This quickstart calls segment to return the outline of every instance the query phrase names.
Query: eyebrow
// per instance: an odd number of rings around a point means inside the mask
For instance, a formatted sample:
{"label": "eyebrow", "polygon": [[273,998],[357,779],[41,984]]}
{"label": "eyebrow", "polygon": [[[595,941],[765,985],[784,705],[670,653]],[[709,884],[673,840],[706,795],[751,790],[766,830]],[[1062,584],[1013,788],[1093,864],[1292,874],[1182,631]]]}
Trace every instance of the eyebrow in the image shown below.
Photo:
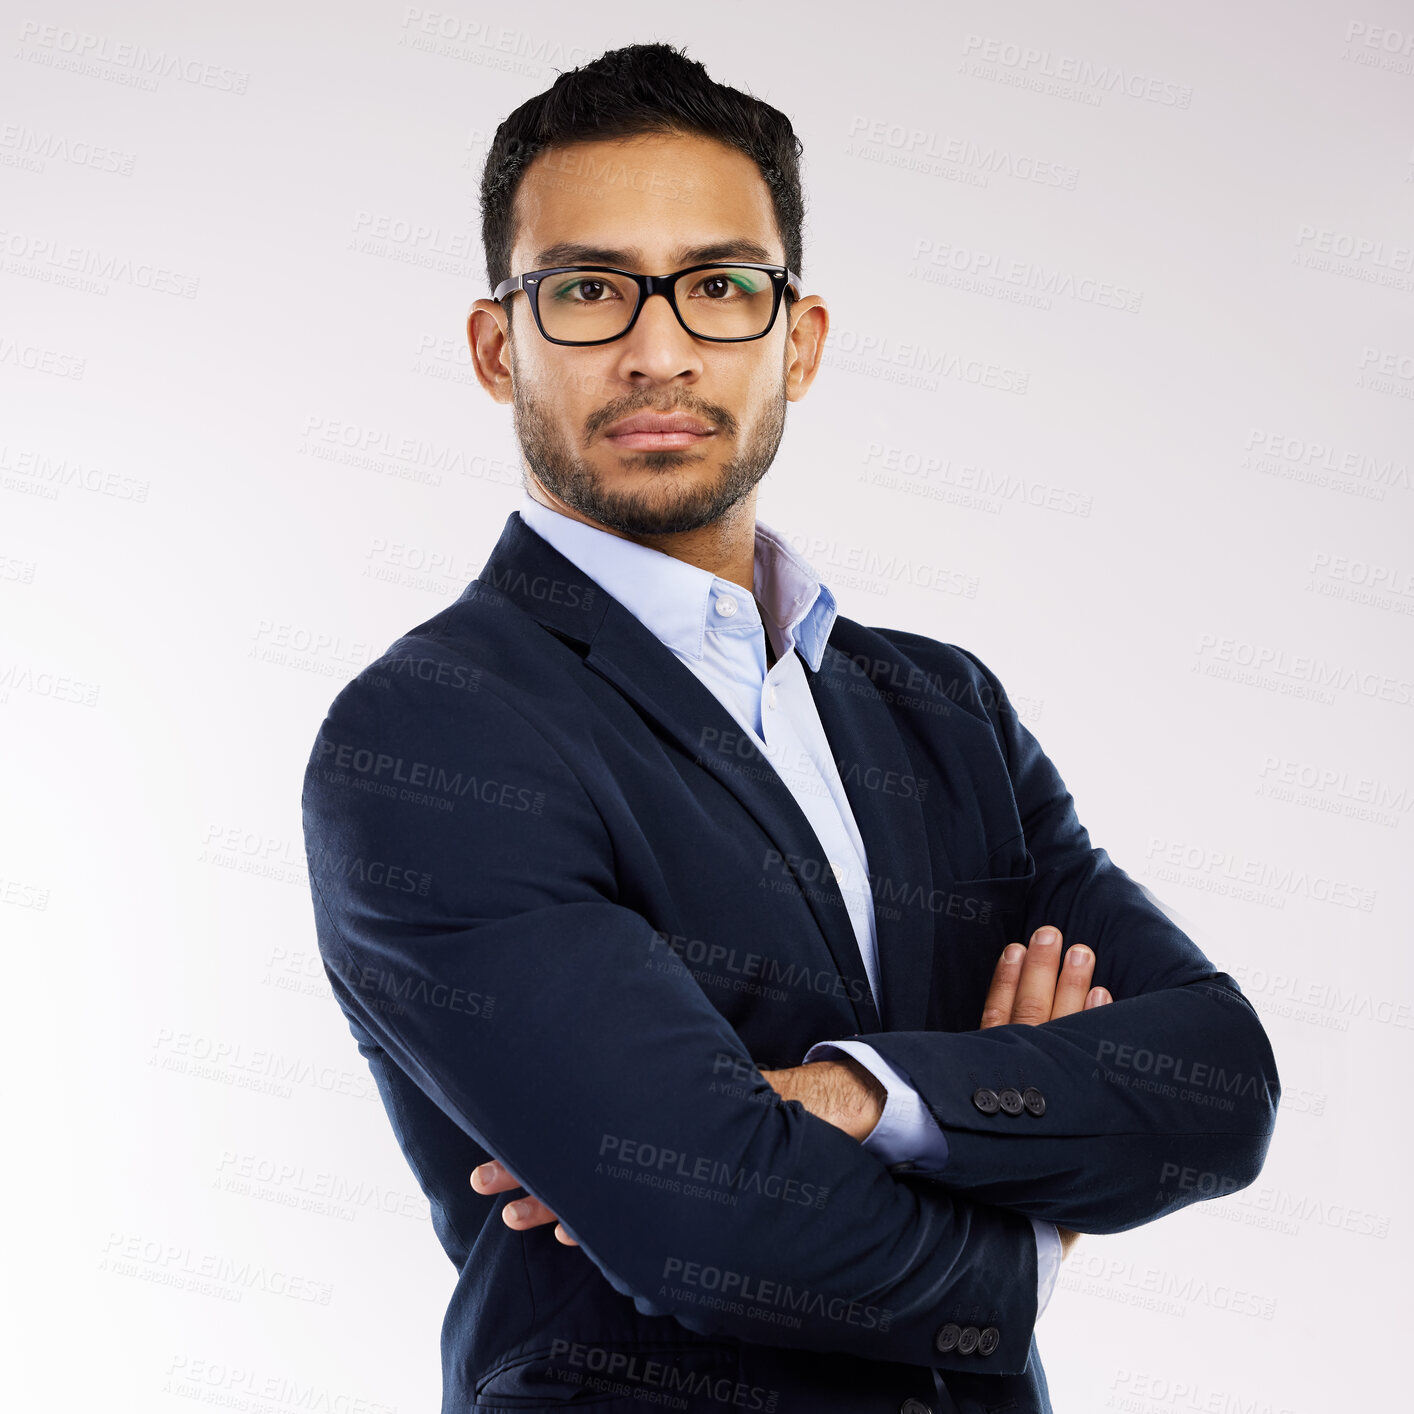
{"label": "eyebrow", "polygon": [[[559,265],[595,264],[634,269],[643,264],[641,247],[614,248],[575,242],[560,242],[540,250],[533,259],[537,268]],[[680,246],[670,253],[669,259],[675,265],[683,266],[734,259],[766,264],[778,263],[770,251],[757,242],[743,238],[695,246]]]}

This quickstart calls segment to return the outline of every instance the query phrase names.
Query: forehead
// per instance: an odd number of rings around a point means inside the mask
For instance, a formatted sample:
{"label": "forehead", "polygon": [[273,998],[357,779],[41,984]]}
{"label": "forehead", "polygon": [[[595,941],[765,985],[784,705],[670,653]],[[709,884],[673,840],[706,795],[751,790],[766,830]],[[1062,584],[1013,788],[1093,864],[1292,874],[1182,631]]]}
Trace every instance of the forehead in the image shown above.
{"label": "forehead", "polygon": [[696,262],[731,258],[778,264],[785,259],[768,188],[754,161],[742,152],[708,137],[678,134],[646,134],[630,138],[574,143],[541,152],[526,170],[516,196],[516,232],[512,256],[512,271],[562,264],[601,262],[657,274]]}

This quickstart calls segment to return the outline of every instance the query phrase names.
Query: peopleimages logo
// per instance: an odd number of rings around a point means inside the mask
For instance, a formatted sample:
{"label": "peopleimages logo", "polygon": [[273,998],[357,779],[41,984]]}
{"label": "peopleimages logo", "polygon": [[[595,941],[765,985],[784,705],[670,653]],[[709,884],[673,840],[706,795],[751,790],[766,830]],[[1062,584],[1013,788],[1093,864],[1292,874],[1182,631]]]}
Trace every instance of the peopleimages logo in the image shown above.
{"label": "peopleimages logo", "polygon": [[124,41],[113,42],[108,36],[27,20],[22,25],[19,37],[21,45],[32,45],[29,54],[22,48],[16,56],[46,66],[128,84],[144,91],[156,91],[158,78],[173,78],[199,86],[243,96],[248,88],[250,73],[202,61],[181,54]]}
{"label": "peopleimages logo", "polygon": [[598,1157],[623,1166],[624,1171],[632,1173],[651,1173],[653,1177],[711,1186],[735,1193],[746,1193],[803,1206],[823,1208],[829,1191],[828,1187],[781,1175],[729,1164],[704,1155],[694,1156],[643,1140],[603,1134]]}
{"label": "peopleimages logo", "polygon": [[779,1390],[744,1383],[708,1369],[694,1369],[679,1363],[680,1358],[691,1359],[696,1352],[680,1352],[672,1359],[666,1351],[655,1358],[634,1350],[589,1345],[556,1338],[551,1345],[550,1361],[563,1361],[568,1368],[552,1363],[546,1373],[551,1378],[597,1388],[606,1387],[641,1398],[650,1398],[644,1391],[631,1389],[633,1385],[651,1386],[668,1392],[667,1399],[660,1395],[650,1402],[673,1408],[687,1408],[686,1401],[678,1396],[687,1394],[770,1414],[778,1407]]}
{"label": "peopleimages logo", "polygon": [[[887,1332],[893,1313],[890,1309],[792,1286],[788,1283],[669,1256],[664,1263],[662,1279],[743,1306],[773,1307],[793,1313],[805,1312],[815,1317]],[[770,1319],[773,1312],[761,1311],[763,1319]],[[800,1324],[798,1315],[792,1324]]]}
{"label": "peopleimages logo", "polygon": [[[1099,63],[1077,56],[1053,53],[1048,49],[969,34],[964,44],[964,72],[975,73],[977,64],[992,65],[1036,81],[1049,80],[1090,92],[1089,97],[1097,102],[1099,95],[1116,93],[1132,98],[1185,109],[1191,105],[1193,88],[1125,68],[1119,64]],[[983,72],[980,77],[993,77]]]}

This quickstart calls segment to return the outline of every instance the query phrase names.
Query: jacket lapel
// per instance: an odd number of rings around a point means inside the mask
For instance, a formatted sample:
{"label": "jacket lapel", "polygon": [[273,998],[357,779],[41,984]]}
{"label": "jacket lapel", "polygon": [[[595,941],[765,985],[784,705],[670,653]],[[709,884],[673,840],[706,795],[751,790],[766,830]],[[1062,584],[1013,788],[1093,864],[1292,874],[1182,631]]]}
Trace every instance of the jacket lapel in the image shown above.
{"label": "jacket lapel", "polygon": [[709,689],[617,601],[611,601],[585,663],[609,681],[724,786],[763,829],[799,883],[841,977],[848,981],[860,1032],[881,1029],[850,918],[813,828],[775,769]]}
{"label": "jacket lapel", "polygon": [[[841,977],[848,981],[859,1035],[882,1030],[848,913],[813,827],[772,765],[748,738],[743,745],[740,726],[709,689],[625,608],[512,512],[480,576],[464,591],[463,599],[490,587],[506,595],[546,628],[586,647],[585,664],[611,684],[729,790],[766,833],[797,880]],[[933,954],[933,914],[926,905],[933,885],[920,801],[882,792],[873,782],[882,775],[910,776],[911,765],[888,708],[871,682],[838,650],[827,646],[819,675],[804,669],[867,853],[874,890],[883,1016],[889,1030],[923,1029]]]}
{"label": "jacket lapel", "polygon": [[931,907],[933,880],[926,826],[913,768],[889,708],[869,677],[835,646],[826,645],[819,673],[805,672],[866,851],[874,903],[884,1030],[924,1030],[935,951],[935,914]]}

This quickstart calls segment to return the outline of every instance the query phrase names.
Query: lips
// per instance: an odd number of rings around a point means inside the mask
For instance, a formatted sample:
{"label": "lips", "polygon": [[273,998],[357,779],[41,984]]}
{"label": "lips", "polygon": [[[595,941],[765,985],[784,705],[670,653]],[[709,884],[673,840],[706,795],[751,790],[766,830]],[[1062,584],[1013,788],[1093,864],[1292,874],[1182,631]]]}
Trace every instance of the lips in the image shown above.
{"label": "lips", "polygon": [[658,413],[644,412],[615,422],[606,430],[606,435],[613,438],[643,434],[690,434],[696,436],[711,435],[713,429],[701,420],[683,413]]}
{"label": "lips", "polygon": [[699,445],[715,434],[715,429],[701,420],[684,413],[659,413],[645,412],[614,422],[606,431],[605,436],[613,446],[621,450],[667,450],[687,448]]}

